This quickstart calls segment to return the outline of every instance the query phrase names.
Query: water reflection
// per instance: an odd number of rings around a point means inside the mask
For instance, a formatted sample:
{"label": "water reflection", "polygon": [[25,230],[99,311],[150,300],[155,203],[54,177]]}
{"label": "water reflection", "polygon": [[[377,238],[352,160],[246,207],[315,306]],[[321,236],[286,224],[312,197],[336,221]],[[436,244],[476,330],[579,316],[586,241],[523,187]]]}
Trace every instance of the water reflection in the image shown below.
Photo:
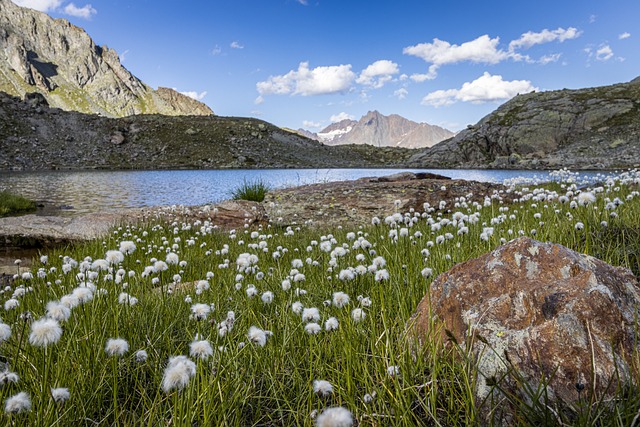
{"label": "water reflection", "polygon": [[403,171],[436,173],[454,178],[491,182],[502,182],[506,179],[522,176],[532,178],[548,179],[549,173],[541,171],[463,170],[378,169],[288,169],[284,170],[190,170],[168,171],[56,171],[34,172],[0,172],[0,190],[8,190],[54,207],[64,207],[62,214],[73,215],[91,212],[114,210],[119,208],[177,204],[194,205],[216,202],[229,198],[230,192],[245,180],[250,181],[260,179],[275,188],[281,188],[313,183],[355,179],[368,176],[382,176]]}

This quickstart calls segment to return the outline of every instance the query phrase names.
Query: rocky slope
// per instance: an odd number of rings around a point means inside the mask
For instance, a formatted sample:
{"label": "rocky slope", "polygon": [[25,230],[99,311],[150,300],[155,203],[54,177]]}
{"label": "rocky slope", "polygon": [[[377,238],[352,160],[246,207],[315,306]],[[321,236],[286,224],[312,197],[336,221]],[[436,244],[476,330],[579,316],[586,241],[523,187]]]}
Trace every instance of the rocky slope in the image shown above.
{"label": "rocky slope", "polygon": [[49,107],[41,94],[27,94],[25,101],[0,92],[0,170],[94,169],[259,168],[391,167],[404,165],[414,150],[395,148],[377,148],[369,146],[348,146],[330,147],[256,119],[212,116],[178,116],[142,115],[114,118],[65,111]]}
{"label": "rocky slope", "polygon": [[443,128],[425,123],[417,123],[395,114],[386,116],[376,111],[369,112],[358,121],[346,119],[330,125],[316,134],[301,130],[300,132],[306,136],[316,139],[328,145],[354,144],[358,145],[365,144],[373,145],[377,147],[393,147],[416,148],[430,147],[437,143],[454,135],[453,133]]}
{"label": "rocky slope", "polygon": [[469,127],[452,138],[415,154],[409,162],[416,167],[445,167],[538,169],[564,167],[579,169],[596,169],[640,166],[640,77],[630,82],[601,87],[572,90],[562,90],[520,95],[507,102],[473,126]]}
{"label": "rocky slope", "polygon": [[214,114],[209,107],[171,89],[161,88],[156,91],[143,83],[121,65],[117,52],[105,46],[97,46],[85,31],[63,19],[53,19],[44,13],[18,6],[9,0],[0,0],[0,91],[21,97],[28,93],[36,91],[44,95],[51,106],[63,109],[119,117],[138,114],[195,115],[209,115]]}

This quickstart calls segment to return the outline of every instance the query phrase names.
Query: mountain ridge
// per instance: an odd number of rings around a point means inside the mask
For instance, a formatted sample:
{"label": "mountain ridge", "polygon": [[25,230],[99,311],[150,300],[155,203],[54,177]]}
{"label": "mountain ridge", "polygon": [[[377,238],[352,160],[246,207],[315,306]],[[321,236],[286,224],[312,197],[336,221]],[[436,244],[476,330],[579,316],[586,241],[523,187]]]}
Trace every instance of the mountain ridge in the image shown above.
{"label": "mountain ridge", "polygon": [[608,169],[632,167],[640,167],[640,89],[640,77],[629,82],[583,89],[566,89],[518,95],[500,106],[477,123],[469,126],[455,136],[427,149],[418,150],[412,157],[409,162],[416,167],[499,168],[522,169],[551,169],[561,167],[580,169]]}
{"label": "mountain ridge", "polygon": [[16,5],[10,0],[0,0],[0,91],[16,96],[24,97],[27,93],[38,92],[45,96],[49,105],[66,110],[117,117],[140,114],[193,115],[210,115],[214,112],[206,105],[171,89],[154,90],[132,74],[121,63],[117,52],[106,46],[98,46],[86,32],[65,19],[54,19],[44,13]]}
{"label": "mountain ridge", "polygon": [[298,131],[304,135],[328,145],[346,145],[350,144],[359,145],[366,144],[378,147],[391,147],[414,148],[430,147],[441,141],[454,135],[454,133],[438,126],[425,123],[417,123],[396,114],[386,116],[376,110],[368,112],[359,120],[346,119],[333,123],[316,133],[312,133],[302,129]]}

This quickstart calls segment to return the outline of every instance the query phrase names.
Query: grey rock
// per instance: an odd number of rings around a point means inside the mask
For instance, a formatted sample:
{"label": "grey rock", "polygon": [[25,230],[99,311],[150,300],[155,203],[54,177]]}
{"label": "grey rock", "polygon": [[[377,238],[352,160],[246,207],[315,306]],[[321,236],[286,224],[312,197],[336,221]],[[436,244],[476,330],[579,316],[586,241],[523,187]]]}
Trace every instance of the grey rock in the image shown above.
{"label": "grey rock", "polygon": [[18,6],[9,0],[0,0],[0,90],[15,96],[23,96],[27,93],[36,91],[42,94],[51,106],[63,109],[116,117],[138,114],[197,115],[209,115],[214,114],[209,107],[171,89],[161,88],[154,90],[142,82],[123,67],[116,51],[105,46],[97,46],[85,31],[63,19],[53,19],[44,13]]}

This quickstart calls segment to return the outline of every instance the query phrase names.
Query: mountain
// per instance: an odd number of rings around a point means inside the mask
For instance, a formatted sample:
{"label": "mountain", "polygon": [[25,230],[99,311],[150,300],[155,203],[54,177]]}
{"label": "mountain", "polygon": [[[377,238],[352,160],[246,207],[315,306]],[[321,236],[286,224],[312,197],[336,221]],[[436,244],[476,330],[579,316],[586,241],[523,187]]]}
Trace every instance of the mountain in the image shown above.
{"label": "mountain", "polygon": [[519,95],[507,102],[472,126],[469,126],[454,137],[413,155],[409,163],[415,167],[428,167],[542,169],[564,167],[579,169],[607,169],[631,167],[640,167],[640,77],[629,82],[600,87],[571,90],[567,89]]}
{"label": "mountain", "polygon": [[193,115],[210,115],[214,112],[204,104],[168,88],[154,90],[142,82],[121,65],[117,51],[104,46],[97,46],[85,31],[63,19],[53,19],[44,13],[15,5],[11,0],[0,0],[0,91],[22,97],[27,93],[38,92],[44,95],[49,105],[66,110],[117,117],[140,114]]}
{"label": "mountain", "polygon": [[136,115],[118,118],[67,111],[49,107],[44,96],[39,93],[28,94],[22,99],[0,92],[0,170],[107,169],[209,169],[236,168],[248,169],[267,168],[332,168],[401,167],[414,151],[398,148],[377,148],[367,145],[330,147],[257,119],[232,117],[200,116]]}
{"label": "mountain", "polygon": [[311,138],[316,139],[328,145],[367,144],[379,147],[395,147],[414,148],[429,147],[455,134],[438,126],[414,122],[394,114],[387,116],[383,115],[377,111],[370,111],[358,121],[346,119],[332,124],[315,134],[302,130],[300,132]]}

